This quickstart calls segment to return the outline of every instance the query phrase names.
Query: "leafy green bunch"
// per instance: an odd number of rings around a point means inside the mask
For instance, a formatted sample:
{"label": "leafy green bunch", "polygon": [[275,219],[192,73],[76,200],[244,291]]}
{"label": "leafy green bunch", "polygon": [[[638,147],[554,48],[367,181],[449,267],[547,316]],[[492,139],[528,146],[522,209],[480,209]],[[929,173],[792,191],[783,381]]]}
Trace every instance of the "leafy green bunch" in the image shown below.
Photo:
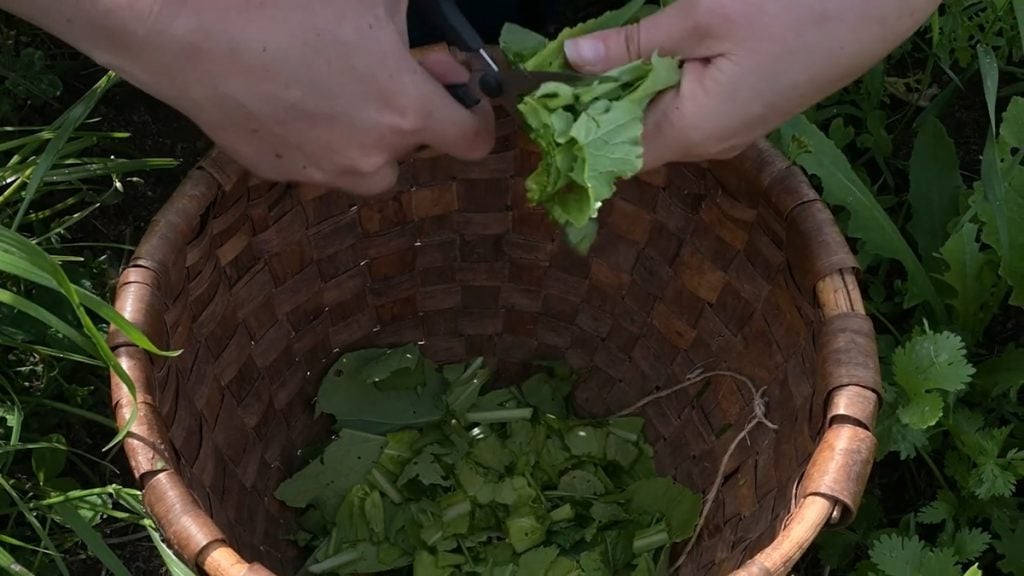
{"label": "leafy green bunch", "polygon": [[481,360],[438,367],[420,355],[416,344],[394,349],[366,349],[342,356],[323,383],[317,408],[337,418],[338,434],[321,455],[277,488],[276,496],[290,506],[304,509],[300,542],[315,545],[306,573],[359,574],[388,571],[419,576],[447,576],[459,574],[564,576],[586,574],[653,576],[668,574],[671,546],[693,535],[702,499],[673,480],[656,476],[650,447],[642,437],[643,419],[628,417],[595,422],[573,418],[567,398],[573,385],[572,375],[563,366],[551,363],[518,386],[481,393],[491,376]]}
{"label": "leafy green bunch", "polygon": [[[578,83],[546,82],[517,105],[529,136],[541,148],[542,156],[539,165],[526,181],[527,195],[530,202],[544,207],[555,222],[564,227],[570,245],[581,252],[587,252],[597,235],[596,218],[602,203],[612,197],[618,180],[635,176],[643,167],[642,136],[645,110],[652,99],[664,90],[677,85],[680,79],[679,58],[654,55],[649,61],[639,60],[607,72],[598,79]],[[626,25],[650,14],[652,7],[644,4],[644,0],[633,0],[623,7],[568,29],[552,40],[513,24],[506,24],[501,35],[500,46],[512,64],[528,71],[570,71],[564,51],[565,40],[600,30]]]}

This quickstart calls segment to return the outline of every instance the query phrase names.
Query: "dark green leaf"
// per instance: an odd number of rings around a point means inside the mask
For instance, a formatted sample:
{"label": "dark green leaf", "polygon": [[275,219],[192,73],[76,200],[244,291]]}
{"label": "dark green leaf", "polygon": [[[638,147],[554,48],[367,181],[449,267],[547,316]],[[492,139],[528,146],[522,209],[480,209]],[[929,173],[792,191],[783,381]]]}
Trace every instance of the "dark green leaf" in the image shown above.
{"label": "dark green leaf", "polygon": [[987,45],[979,43],[977,47],[978,60],[982,78],[984,92],[988,108],[990,119],[990,126],[993,133],[995,133],[997,125],[995,107],[999,81],[999,75],[998,62],[996,56],[991,47]]}
{"label": "dark green leaf", "polygon": [[702,505],[701,497],[671,479],[658,477],[638,481],[629,487],[629,511],[635,515],[657,515],[665,518],[671,540],[677,542],[692,535],[697,523]]}
{"label": "dark green leaf", "polygon": [[[401,368],[395,372],[389,371],[396,366],[406,366],[409,354],[384,356],[385,350],[370,349],[347,354],[334,365],[323,382],[317,402],[317,410],[333,415],[342,426],[357,427],[365,432],[380,434],[438,421],[444,413],[445,382],[441,375],[429,369]],[[368,377],[379,377],[386,383],[388,375],[396,378],[391,384],[398,382],[404,385],[381,389],[368,381]],[[405,386],[410,380],[416,380],[418,387],[410,388]]]}
{"label": "dark green leaf", "polygon": [[386,438],[350,430],[343,430],[339,435],[326,449],[323,455],[290,478],[281,483],[275,492],[275,496],[289,506],[301,508],[313,503],[327,510],[334,510],[353,487],[364,482],[383,451],[387,442]]}
{"label": "dark green leaf", "polygon": [[801,115],[787,122],[780,130],[784,141],[791,150],[798,145],[799,150],[790,154],[796,162],[821,179],[823,187],[823,199],[831,205],[847,209],[851,215],[846,231],[847,235],[863,240],[862,250],[899,261],[908,275],[907,292],[904,305],[908,308],[926,301],[940,319],[946,319],[945,307],[927,272],[892,220],[863,183],[854,173],[849,162],[827,137]]}
{"label": "dark green leaf", "polygon": [[132,576],[125,565],[110,548],[103,538],[81,514],[80,510],[69,503],[58,503],[51,508],[57,516],[74,531],[77,536],[84,542],[94,556],[102,562],[103,566],[115,576]]}
{"label": "dark green leaf", "polygon": [[959,195],[964,187],[960,173],[958,158],[954,144],[939,121],[931,116],[919,128],[910,163],[910,186],[909,199],[912,211],[912,219],[908,227],[915,237],[919,253],[926,264],[935,262],[935,256],[949,237],[948,224],[959,215]]}
{"label": "dark green leaf", "polygon": [[59,434],[52,434],[41,438],[43,442],[52,443],[58,447],[36,448],[32,453],[32,463],[33,471],[41,484],[46,484],[60,475],[64,468],[67,457],[67,449],[58,446],[66,446],[66,440]]}

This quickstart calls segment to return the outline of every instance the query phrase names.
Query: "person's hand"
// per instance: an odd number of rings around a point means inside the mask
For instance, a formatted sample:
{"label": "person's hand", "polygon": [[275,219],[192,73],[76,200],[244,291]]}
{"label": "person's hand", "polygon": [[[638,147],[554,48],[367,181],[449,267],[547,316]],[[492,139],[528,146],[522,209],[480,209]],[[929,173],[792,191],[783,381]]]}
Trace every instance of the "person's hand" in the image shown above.
{"label": "person's hand", "polygon": [[489,153],[494,140],[494,119],[485,99],[470,112],[447,92],[442,84],[466,82],[470,73],[447,52],[433,53],[419,62],[410,55],[406,22],[407,0],[296,0],[277,2],[178,0],[91,1],[70,0],[66,6],[38,0],[0,0],[0,6],[22,15],[65,40],[138,87],[182,112],[208,134],[218,145],[253,172],[269,179],[307,182],[365,194],[388,191],[397,178],[397,161],[424,145],[462,159],[477,159]]}
{"label": "person's hand", "polygon": [[600,73],[654,53],[677,56],[684,60],[680,85],[655,99],[648,111],[644,130],[645,170],[675,161],[700,161],[732,157],[797,114],[855,80],[911,35],[940,4],[940,0],[679,0],[632,26],[599,32],[566,43],[566,57],[579,72]]}

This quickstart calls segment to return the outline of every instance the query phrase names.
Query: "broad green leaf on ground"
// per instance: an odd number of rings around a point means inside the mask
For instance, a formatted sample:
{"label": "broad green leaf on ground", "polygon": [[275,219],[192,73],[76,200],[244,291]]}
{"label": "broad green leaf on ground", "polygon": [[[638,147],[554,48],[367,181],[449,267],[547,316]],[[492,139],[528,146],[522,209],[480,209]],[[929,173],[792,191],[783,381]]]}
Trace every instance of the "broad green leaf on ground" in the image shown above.
{"label": "broad green leaf on ground", "polygon": [[949,236],[948,228],[951,221],[959,215],[959,198],[964,185],[961,177],[956,149],[941,123],[934,117],[930,117],[922,123],[916,138],[910,163],[910,186],[909,199],[912,215],[909,228],[914,236],[922,261],[930,268],[934,269],[935,256]]}
{"label": "broad green leaf on ground", "polygon": [[1012,304],[1024,307],[1024,259],[1019,255],[1024,254],[1024,168],[1021,164],[1021,156],[1024,152],[1024,98],[1014,97],[1003,116],[1003,120],[998,141],[991,137],[987,140],[982,159],[982,176],[983,196],[974,196],[979,216],[984,223],[982,239],[994,248],[1000,256],[1000,274],[1013,288],[1010,300]]}
{"label": "broad green leaf on ground", "polygon": [[946,320],[945,307],[928,273],[893,221],[878,202],[872,193],[855,174],[847,158],[821,131],[801,115],[794,118],[781,127],[782,141],[792,160],[822,180],[822,198],[831,205],[845,208],[851,214],[845,234],[863,240],[863,249],[879,256],[896,260],[901,263],[908,277],[905,307],[909,308],[926,301],[940,320]]}
{"label": "broad green leaf on ground", "polygon": [[955,392],[963,390],[975,371],[967,359],[963,341],[959,336],[949,332],[936,332],[927,331],[902,345],[893,355],[892,365],[895,381],[907,395],[907,403],[899,407],[898,412],[901,421],[910,427],[922,430],[935,424],[943,413],[944,398],[936,391]]}
{"label": "broad green leaf on ground", "polygon": [[947,269],[942,277],[955,291],[956,295],[951,301],[955,323],[970,345],[976,341],[990,322],[1000,303],[996,301],[996,295],[1004,292],[997,289],[998,280],[998,260],[989,252],[983,252],[978,238],[979,228],[976,224],[968,222],[952,235],[941,249],[941,254]]}
{"label": "broad green leaf on ground", "polygon": [[341,502],[347,492],[364,481],[380,457],[387,442],[387,438],[350,430],[343,430],[339,435],[325,450],[322,456],[279,485],[274,495],[289,506],[301,508],[316,502],[319,507],[329,510],[335,509]]}

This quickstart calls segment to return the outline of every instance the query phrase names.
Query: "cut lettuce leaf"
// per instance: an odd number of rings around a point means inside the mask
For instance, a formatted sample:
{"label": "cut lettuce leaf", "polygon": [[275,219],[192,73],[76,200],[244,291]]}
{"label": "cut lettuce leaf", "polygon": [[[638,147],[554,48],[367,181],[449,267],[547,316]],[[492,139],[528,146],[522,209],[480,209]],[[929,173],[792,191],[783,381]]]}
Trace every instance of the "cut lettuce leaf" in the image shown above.
{"label": "cut lettuce leaf", "polygon": [[[541,151],[541,161],[526,183],[528,199],[533,205],[543,207],[554,221],[564,229],[567,243],[579,252],[586,253],[596,238],[598,230],[596,218],[603,203],[613,196],[618,181],[635,176],[643,167],[642,137],[645,112],[652,99],[665,90],[678,85],[681,75],[679,58],[654,55],[648,60],[638,60],[605,73],[601,79],[577,85],[549,81],[520,100],[518,107],[526,132]],[[640,0],[564,31],[550,42],[540,35],[513,24],[505,25],[500,46],[512,64],[531,71],[568,71],[569,67],[564,55],[565,40],[600,30],[628,24],[650,14],[648,7]]]}

